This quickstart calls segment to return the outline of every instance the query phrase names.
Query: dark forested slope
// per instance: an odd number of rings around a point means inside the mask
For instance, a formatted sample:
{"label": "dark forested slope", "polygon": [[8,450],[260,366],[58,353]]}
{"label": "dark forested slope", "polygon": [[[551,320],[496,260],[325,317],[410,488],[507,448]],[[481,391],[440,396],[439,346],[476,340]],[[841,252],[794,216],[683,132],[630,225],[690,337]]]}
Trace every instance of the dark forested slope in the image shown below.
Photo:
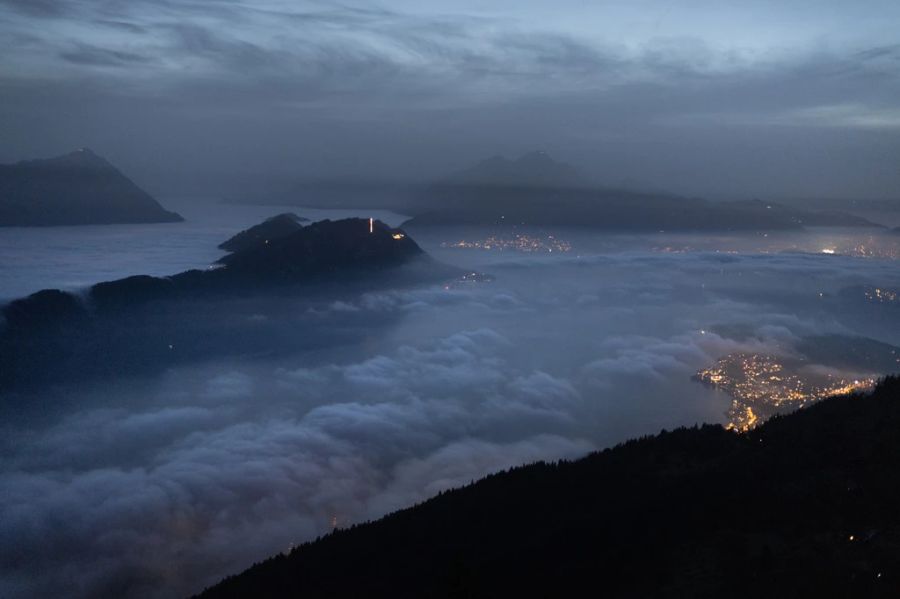
{"label": "dark forested slope", "polygon": [[897,596],[900,588],[900,378],[888,378],[871,395],[832,398],[797,413],[777,418],[742,436],[716,426],[682,429],[627,443],[574,462],[530,465],[498,474],[372,523],[340,531],[264,562],[204,592],[203,599],[246,597],[545,597]]}

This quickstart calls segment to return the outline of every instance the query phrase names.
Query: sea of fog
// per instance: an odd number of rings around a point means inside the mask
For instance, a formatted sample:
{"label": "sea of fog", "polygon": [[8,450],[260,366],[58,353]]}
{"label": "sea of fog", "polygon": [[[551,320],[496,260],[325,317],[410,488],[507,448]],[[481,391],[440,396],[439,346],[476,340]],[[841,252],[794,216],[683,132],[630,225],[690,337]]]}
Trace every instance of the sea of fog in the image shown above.
{"label": "sea of fog", "polygon": [[[491,276],[404,289],[385,289],[332,300],[295,298],[251,302],[222,322],[280,324],[286,331],[315,336],[315,348],[303,352],[231,357],[186,364],[157,375],[60,387],[14,399],[27,405],[5,410],[0,431],[0,597],[174,597],[192,593],[261,559],[341,526],[375,518],[496,470],[531,461],[573,458],[637,435],[703,422],[722,422],[730,399],[690,380],[694,373],[728,352],[764,352],[812,334],[862,335],[900,345],[900,329],[869,318],[866,305],[828,302],[853,286],[900,287],[897,239],[873,230],[822,230],[772,235],[614,235],[572,231],[521,231],[519,238],[479,229],[410,232],[437,259]],[[165,274],[208,265],[222,254],[214,246],[235,232],[286,208],[166,201],[189,220],[181,224],[40,229],[0,229],[0,296],[12,297],[47,287],[79,288],[94,282],[136,273]],[[351,212],[292,209],[302,216],[338,218]],[[378,211],[371,215],[397,226],[404,217]],[[719,332],[730,327],[753,333],[730,337]]]}

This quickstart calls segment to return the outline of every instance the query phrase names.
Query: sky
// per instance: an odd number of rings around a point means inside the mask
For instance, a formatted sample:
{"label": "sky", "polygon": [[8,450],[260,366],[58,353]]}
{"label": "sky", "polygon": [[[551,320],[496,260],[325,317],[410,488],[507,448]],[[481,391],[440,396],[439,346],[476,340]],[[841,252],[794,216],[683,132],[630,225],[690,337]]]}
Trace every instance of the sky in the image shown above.
{"label": "sky", "polygon": [[0,0],[0,162],[55,155],[83,146],[94,148],[156,194],[248,192],[300,179],[346,177],[425,181],[494,154],[514,155],[540,148],[582,169],[600,183],[715,197],[837,197],[898,198],[900,147],[900,4],[893,1],[662,1],[439,1],[135,0]]}

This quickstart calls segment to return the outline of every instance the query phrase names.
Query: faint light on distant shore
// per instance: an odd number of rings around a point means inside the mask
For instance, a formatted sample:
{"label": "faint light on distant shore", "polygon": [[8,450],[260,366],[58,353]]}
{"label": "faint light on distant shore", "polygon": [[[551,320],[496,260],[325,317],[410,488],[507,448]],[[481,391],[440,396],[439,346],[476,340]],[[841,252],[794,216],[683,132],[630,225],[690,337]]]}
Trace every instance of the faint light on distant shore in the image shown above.
{"label": "faint light on distant shore", "polygon": [[491,236],[483,240],[477,240],[473,241],[463,240],[456,242],[445,242],[440,245],[444,247],[466,249],[498,250],[496,251],[513,250],[523,252],[569,252],[572,248],[570,243],[550,235],[543,237],[538,237],[522,234],[517,234],[510,237]]}
{"label": "faint light on distant shore", "polygon": [[822,248],[821,253],[830,255],[834,255],[836,252],[836,250],[832,248]]}

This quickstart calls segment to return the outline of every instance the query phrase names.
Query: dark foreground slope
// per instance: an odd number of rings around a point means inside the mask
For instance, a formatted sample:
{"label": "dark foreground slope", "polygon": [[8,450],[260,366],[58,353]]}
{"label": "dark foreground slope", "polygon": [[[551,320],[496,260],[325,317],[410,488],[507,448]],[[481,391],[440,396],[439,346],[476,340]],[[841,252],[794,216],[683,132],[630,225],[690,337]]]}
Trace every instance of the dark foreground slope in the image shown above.
{"label": "dark foreground slope", "polygon": [[0,226],[32,226],[178,222],[183,220],[180,215],[163,209],[159,203],[108,162],[87,149],[82,149],[56,158],[25,161],[8,165],[0,165]]}
{"label": "dark foreground slope", "polygon": [[168,277],[135,276],[93,285],[83,295],[48,289],[4,305],[0,325],[0,391],[94,378],[158,370],[180,363],[214,356],[299,351],[315,340],[314,331],[297,316],[299,299],[331,301],[377,288],[420,284],[459,276],[459,270],[433,261],[409,236],[376,220],[371,227],[367,218],[315,222],[290,234],[225,256],[213,269],[188,271]]}
{"label": "dark foreground slope", "polygon": [[777,418],[743,436],[715,426],[678,430],[631,442],[572,462],[530,465],[498,474],[372,523],[337,532],[262,563],[204,592],[203,599],[250,597],[726,597],[835,597],[898,596],[900,589],[900,378],[885,380],[872,395],[832,398],[795,414]]}

